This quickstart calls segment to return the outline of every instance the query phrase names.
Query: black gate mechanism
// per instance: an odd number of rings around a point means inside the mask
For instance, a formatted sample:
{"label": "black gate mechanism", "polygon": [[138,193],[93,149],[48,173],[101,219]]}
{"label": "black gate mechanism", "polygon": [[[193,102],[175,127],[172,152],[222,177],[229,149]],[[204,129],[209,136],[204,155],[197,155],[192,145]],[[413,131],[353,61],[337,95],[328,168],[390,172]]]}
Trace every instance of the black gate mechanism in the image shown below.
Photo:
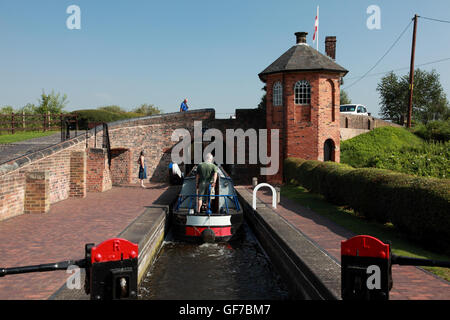
{"label": "black gate mechanism", "polygon": [[389,291],[393,288],[392,271],[392,265],[396,264],[400,265],[423,266],[450,267],[450,262],[406,257],[396,255],[392,254],[389,242],[385,243],[373,237],[364,235],[360,235],[341,242],[341,295],[343,300],[389,300]]}
{"label": "black gate mechanism", "polygon": [[138,245],[132,243],[124,239],[115,238],[105,241],[97,246],[90,244],[85,244],[85,258],[80,260],[69,260],[56,263],[20,267],[6,268],[0,268],[0,277],[17,274],[54,271],[59,270],[65,270],[70,266],[77,266],[86,270],[85,285],[84,287],[86,294],[90,294],[91,300],[124,300],[137,299],[138,265]]}

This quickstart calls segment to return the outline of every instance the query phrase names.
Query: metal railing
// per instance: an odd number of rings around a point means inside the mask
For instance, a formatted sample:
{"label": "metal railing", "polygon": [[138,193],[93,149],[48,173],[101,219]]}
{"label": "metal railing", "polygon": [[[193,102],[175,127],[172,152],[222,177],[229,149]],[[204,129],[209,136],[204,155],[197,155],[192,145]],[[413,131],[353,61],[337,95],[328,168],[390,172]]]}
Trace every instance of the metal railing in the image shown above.
{"label": "metal railing", "polygon": [[42,114],[10,113],[12,114],[0,114],[0,133],[4,132],[14,134],[18,132],[35,131],[43,131],[60,130],[66,122],[75,123],[76,128],[78,128],[77,114],[49,114],[51,113]]}
{"label": "metal railing", "polygon": [[[233,199],[229,201],[233,201],[237,211],[240,211],[240,207],[237,195],[213,195],[209,194],[205,195],[200,195],[194,194],[196,195],[180,195],[178,199],[177,205],[175,210],[178,211],[181,205],[188,199],[189,199],[189,203],[188,210],[192,209],[193,203],[195,204],[194,198],[204,197],[208,197],[208,211],[207,211],[210,215],[211,205],[211,198],[214,197],[224,197],[225,201],[226,212],[228,215],[229,211],[229,207],[227,201],[228,197]],[[209,189],[211,186],[210,184]]]}

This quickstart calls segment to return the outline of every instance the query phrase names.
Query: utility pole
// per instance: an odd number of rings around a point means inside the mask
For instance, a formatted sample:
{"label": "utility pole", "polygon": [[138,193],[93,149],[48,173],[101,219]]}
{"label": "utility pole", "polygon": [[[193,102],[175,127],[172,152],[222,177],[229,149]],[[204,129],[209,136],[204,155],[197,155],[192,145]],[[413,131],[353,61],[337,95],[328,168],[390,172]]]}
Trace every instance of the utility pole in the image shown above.
{"label": "utility pole", "polygon": [[411,129],[411,122],[413,103],[414,78],[414,66],[415,56],[416,38],[417,26],[418,16],[416,13],[413,19],[414,21],[414,27],[412,43],[411,61],[410,72],[410,85],[409,90],[410,88],[409,105],[408,112],[407,127]]}

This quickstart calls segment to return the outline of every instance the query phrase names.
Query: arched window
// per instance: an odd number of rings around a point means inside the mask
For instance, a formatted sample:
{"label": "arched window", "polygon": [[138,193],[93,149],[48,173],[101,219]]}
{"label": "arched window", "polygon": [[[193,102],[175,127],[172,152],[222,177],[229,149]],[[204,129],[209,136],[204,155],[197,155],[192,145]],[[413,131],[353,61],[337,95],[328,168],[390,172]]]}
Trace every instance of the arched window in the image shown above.
{"label": "arched window", "polygon": [[300,105],[310,105],[311,99],[311,88],[309,82],[305,80],[301,80],[296,83],[294,88],[295,100],[295,104]]}
{"label": "arched window", "polygon": [[282,96],[283,92],[282,84],[278,81],[277,83],[276,81],[273,87],[273,106],[282,106]]}

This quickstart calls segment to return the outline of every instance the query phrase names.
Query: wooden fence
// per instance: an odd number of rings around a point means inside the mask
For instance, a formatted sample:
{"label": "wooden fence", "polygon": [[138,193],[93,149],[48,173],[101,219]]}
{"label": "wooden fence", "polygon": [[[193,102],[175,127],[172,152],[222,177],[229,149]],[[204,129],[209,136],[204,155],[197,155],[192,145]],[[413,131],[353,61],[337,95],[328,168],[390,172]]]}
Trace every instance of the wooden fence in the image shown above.
{"label": "wooden fence", "polygon": [[78,129],[77,114],[36,114],[14,113],[9,114],[0,114],[0,134],[5,133],[14,134],[18,132],[31,131],[46,131],[61,130],[67,123],[75,129]]}

